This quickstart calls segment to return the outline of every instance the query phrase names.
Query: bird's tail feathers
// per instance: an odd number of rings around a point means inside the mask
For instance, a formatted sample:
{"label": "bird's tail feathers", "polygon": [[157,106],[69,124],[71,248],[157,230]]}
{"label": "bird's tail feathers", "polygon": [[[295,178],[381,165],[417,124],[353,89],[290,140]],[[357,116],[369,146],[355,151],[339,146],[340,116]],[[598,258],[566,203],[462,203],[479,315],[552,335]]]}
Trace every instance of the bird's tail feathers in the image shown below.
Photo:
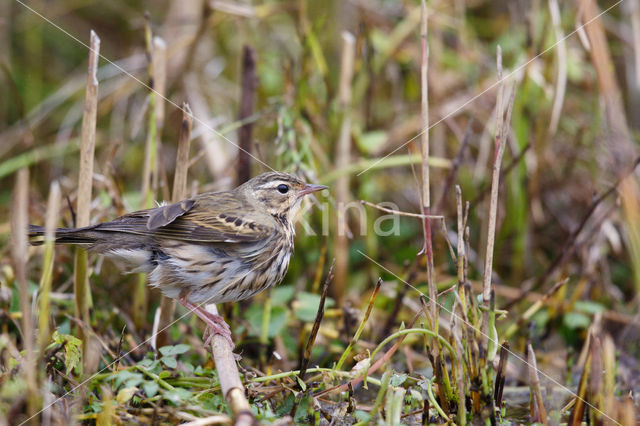
{"label": "bird's tail feathers", "polygon": [[[91,235],[86,228],[57,228],[55,236],[55,244],[92,244],[96,242],[96,237]],[[45,228],[41,226],[29,225],[28,234],[30,244],[35,246],[42,245],[45,241]]]}

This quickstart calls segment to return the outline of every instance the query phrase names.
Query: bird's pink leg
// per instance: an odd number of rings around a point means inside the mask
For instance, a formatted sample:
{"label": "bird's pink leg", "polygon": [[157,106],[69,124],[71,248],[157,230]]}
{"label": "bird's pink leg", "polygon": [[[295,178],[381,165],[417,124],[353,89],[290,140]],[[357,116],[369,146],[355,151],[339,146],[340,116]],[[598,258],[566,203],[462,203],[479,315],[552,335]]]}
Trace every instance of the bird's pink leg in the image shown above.
{"label": "bird's pink leg", "polygon": [[192,303],[187,300],[185,296],[181,296],[178,300],[184,306],[204,321],[207,326],[203,335],[203,338],[205,346],[209,345],[214,335],[218,334],[225,338],[229,343],[232,350],[236,347],[231,337],[231,332],[229,326],[224,320],[222,316],[211,313],[200,306]]}

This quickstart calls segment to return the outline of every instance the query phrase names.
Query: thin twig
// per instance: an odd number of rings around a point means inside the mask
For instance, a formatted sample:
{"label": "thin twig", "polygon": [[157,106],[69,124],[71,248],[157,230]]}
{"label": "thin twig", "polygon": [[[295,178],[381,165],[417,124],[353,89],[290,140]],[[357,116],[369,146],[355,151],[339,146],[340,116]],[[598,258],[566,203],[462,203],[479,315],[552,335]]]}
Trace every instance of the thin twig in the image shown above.
{"label": "thin twig", "polygon": [[443,211],[446,199],[446,195],[454,181],[458,171],[459,167],[462,163],[463,156],[470,141],[473,133],[473,119],[471,119],[468,124],[465,132],[458,152],[452,163],[451,168],[445,180],[442,191],[437,211]]}
{"label": "thin twig", "polygon": [[392,209],[380,206],[380,205],[369,202],[365,200],[359,200],[363,204],[372,207],[384,212],[396,215],[411,217],[422,219],[435,219],[440,220],[445,218],[441,215],[428,215],[406,212]]}
{"label": "thin twig", "polygon": [[315,341],[324,313],[324,306],[330,284],[333,279],[333,274],[335,263],[335,259],[334,259],[326,277],[323,287],[319,305],[315,320],[306,345],[303,358],[301,361],[298,383],[301,388],[304,381],[306,372],[310,360],[311,350]]}

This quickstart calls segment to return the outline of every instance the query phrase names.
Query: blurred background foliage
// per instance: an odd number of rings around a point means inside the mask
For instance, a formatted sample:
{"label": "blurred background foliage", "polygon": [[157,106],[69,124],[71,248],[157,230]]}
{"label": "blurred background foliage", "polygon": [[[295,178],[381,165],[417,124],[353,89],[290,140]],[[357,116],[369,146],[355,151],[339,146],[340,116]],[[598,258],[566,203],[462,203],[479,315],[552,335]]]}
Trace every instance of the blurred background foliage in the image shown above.
{"label": "blurred background foliage", "polygon": [[[169,199],[182,113],[176,106],[188,101],[195,115],[188,192],[228,189],[236,185],[238,149],[218,134],[237,142],[243,47],[248,44],[257,54],[256,111],[246,120],[253,123],[252,153],[272,167],[297,173],[314,182],[333,185],[340,176],[349,176],[349,199],[395,203],[402,211],[420,211],[418,139],[408,144],[425,126],[420,119],[420,4],[416,1],[367,0],[231,2],[223,1],[28,1],[27,5],[55,23],[55,27],[16,1],[0,1],[0,242],[2,334],[17,345],[17,294],[12,285],[9,210],[16,169],[30,167],[29,222],[42,224],[50,181],[59,180],[63,194],[73,205],[77,186],[79,139],[86,79],[87,41],[91,28],[102,38],[92,222],[102,221],[139,208],[149,101],[148,57],[145,52],[145,13],[149,13],[152,32],[163,39],[167,49],[166,116],[160,130],[158,200]],[[620,392],[638,387],[638,268],[633,220],[639,193],[623,193],[632,201],[626,214],[621,208],[620,189],[594,206],[593,202],[626,175],[637,155],[636,140],[640,123],[639,14],[635,1],[598,1],[603,17],[593,22],[606,34],[605,46],[596,46],[578,26],[585,22],[584,1],[560,2],[560,21],[554,26],[548,1],[431,0],[429,6],[429,86],[431,154],[447,167],[432,168],[432,212],[446,216],[450,241],[455,241],[455,189],[447,180],[454,162],[457,168],[452,180],[471,203],[469,277],[476,281],[482,276],[495,121],[497,46],[502,48],[504,75],[517,87],[511,130],[503,165],[494,269],[498,308],[509,306],[509,315],[498,327],[504,330],[557,281],[569,281],[531,320],[519,325],[511,348],[522,353],[525,340],[536,341],[540,367],[565,384],[568,360],[579,351],[595,315],[613,336],[626,367]],[[225,307],[247,366],[276,371],[296,368],[300,342],[317,311],[319,283],[334,254],[336,205],[331,190],[328,197],[320,196],[308,214],[314,237],[299,227],[295,254],[283,286],[246,303]],[[398,235],[379,236],[372,232],[373,221],[384,213],[364,207],[365,215],[349,214],[349,265],[344,288],[334,288],[327,317],[334,329],[321,331],[311,362],[330,366],[354,331],[354,318],[366,302],[379,274],[385,281],[365,338],[378,343],[404,284],[360,254],[360,250],[400,276],[406,276],[412,262],[419,262],[411,283],[426,294],[426,274],[417,254],[422,246],[421,223],[414,218],[400,217]],[[110,262],[91,256],[94,327],[110,342],[116,342],[131,310],[136,277],[123,274]],[[357,41],[352,98],[351,158],[348,169],[335,168],[342,109],[337,100],[342,30],[351,32]],[[52,319],[61,334],[71,333],[73,262],[69,248],[56,249]],[[440,291],[456,282],[456,270],[441,233],[435,232],[436,276]],[[191,319],[172,326],[172,342],[198,345],[198,322]],[[409,289],[390,324],[397,326],[420,310],[417,293]],[[149,309],[146,322],[126,331],[139,343],[150,334],[154,309]],[[30,249],[29,278],[35,290],[41,269],[38,249]],[[263,302],[269,296],[272,309],[266,342],[262,337]],[[559,80],[567,78],[559,115],[553,118]],[[60,225],[73,226],[73,211],[63,201]],[[602,66],[610,68],[614,86],[603,84]],[[596,49],[604,49],[612,62],[603,65]],[[151,308],[157,306],[159,294],[149,289]],[[267,169],[253,160],[253,175]],[[285,358],[276,361],[271,354],[274,348]],[[615,121],[622,114],[624,129]]]}

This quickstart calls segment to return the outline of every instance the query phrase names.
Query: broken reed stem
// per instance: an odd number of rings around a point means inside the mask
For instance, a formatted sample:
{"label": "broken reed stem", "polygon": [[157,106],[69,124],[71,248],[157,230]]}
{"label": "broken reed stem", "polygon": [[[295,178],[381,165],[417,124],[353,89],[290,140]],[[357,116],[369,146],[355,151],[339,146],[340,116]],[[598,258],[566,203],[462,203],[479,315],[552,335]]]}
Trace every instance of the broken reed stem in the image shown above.
{"label": "broken reed stem", "polygon": [[[256,74],[256,52],[251,46],[245,45],[243,49],[242,70],[242,90],[240,104],[239,121],[243,121],[254,114],[255,98],[255,94],[258,84],[258,80]],[[251,179],[251,165],[252,137],[253,121],[247,121],[238,130],[238,143],[239,147],[238,156],[238,169],[237,184],[240,185]]]}
{"label": "broken reed stem", "polygon": [[15,271],[15,279],[18,289],[22,319],[22,338],[24,354],[21,368],[26,380],[27,390],[27,413],[29,417],[36,415],[39,400],[37,383],[34,341],[33,313],[31,307],[31,296],[28,289],[27,272],[28,240],[27,236],[28,218],[28,202],[29,174],[28,169],[24,168],[18,171],[13,196],[11,211],[12,243],[11,247]]}
{"label": "broken reed stem", "polygon": [[590,419],[593,425],[603,425],[602,411],[604,403],[603,386],[604,388],[603,364],[602,360],[601,341],[599,337],[594,334],[590,344],[591,356],[591,374],[589,380]]}
{"label": "broken reed stem", "polygon": [[529,372],[530,398],[531,421],[547,424],[547,417],[546,410],[544,406],[540,385],[537,366],[536,357],[531,344],[527,344],[527,348]]}
{"label": "broken reed stem", "polygon": [[509,352],[509,343],[505,341],[502,345],[500,350],[500,354],[498,367],[496,373],[496,378],[494,392],[494,401],[497,408],[501,410],[502,403],[504,386],[506,378],[506,368],[508,360]]}
{"label": "broken reed stem", "polygon": [[[342,43],[341,65],[340,74],[338,100],[339,112],[341,116],[341,125],[338,142],[336,148],[336,168],[340,169],[348,167],[351,161],[350,157],[351,141],[351,110],[352,92],[351,87],[354,70],[355,48],[355,37],[350,33],[344,30],[341,35]],[[332,294],[340,306],[344,295],[347,282],[348,264],[348,250],[346,205],[349,200],[349,175],[343,175],[337,179],[335,187],[336,204],[338,208],[337,215],[337,230],[335,239],[334,254],[336,259],[335,276],[335,283],[332,290]]]}
{"label": "broken reed stem", "polygon": [[487,232],[487,244],[483,276],[483,301],[486,307],[488,307],[490,298],[492,272],[493,252],[495,241],[495,234],[497,218],[497,211],[499,187],[499,177],[502,157],[506,144],[502,129],[504,113],[502,102],[504,87],[502,72],[502,63],[501,48],[498,44],[497,51],[497,72],[499,84],[499,88],[497,97],[496,118],[496,136],[495,140],[493,170],[490,200],[489,215],[489,222]]}
{"label": "broken reed stem", "polygon": [[40,281],[39,328],[38,346],[41,356],[50,338],[49,320],[50,304],[50,297],[52,281],[55,246],[55,235],[61,196],[60,186],[57,181],[53,181],[50,186],[49,195],[46,213],[45,228],[44,249],[42,275]]}
{"label": "broken reed stem", "polygon": [[187,198],[187,180],[189,164],[189,157],[191,133],[193,120],[192,112],[188,103],[183,103],[182,108],[183,113],[180,132],[176,162],[176,166],[172,194],[172,202],[178,202]]}
{"label": "broken reed stem", "polygon": [[[430,216],[430,186],[429,163],[429,113],[428,90],[428,68],[429,50],[427,41],[428,27],[426,1],[422,0],[421,5],[421,46],[422,50],[421,63],[421,120],[423,128],[421,135],[421,147],[422,161],[421,165],[422,175],[422,211],[425,216]],[[424,247],[424,253],[427,259],[427,274],[429,301],[429,309],[431,326],[436,333],[438,332],[437,287],[434,279],[434,265],[432,243],[432,234],[431,223],[429,219],[423,219]],[[434,346],[434,357],[437,357],[437,346]]]}
{"label": "broken reed stem", "polygon": [[604,413],[613,413],[616,405],[615,389],[616,387],[616,348],[612,338],[609,334],[605,334],[602,341],[602,358],[604,377],[603,392],[604,398],[604,402],[601,408]]}
{"label": "broken reed stem", "polygon": [[464,286],[466,280],[465,275],[465,265],[466,257],[464,241],[464,226],[463,219],[462,198],[462,194],[460,186],[456,184],[456,196],[457,218],[457,256],[456,258],[457,274],[458,281],[457,282],[459,295],[462,303],[465,299],[463,294]]}
{"label": "broken reed stem", "polygon": [[[76,227],[82,227],[90,225],[90,210],[92,198],[92,184],[95,144],[98,92],[99,83],[97,77],[97,73],[99,58],[100,40],[96,33],[92,30],[90,34],[90,51],[88,65],[88,71],[82,125],[81,138],[80,165],[78,185]],[[75,270],[74,285],[76,316],[84,323],[86,327],[90,327],[90,317],[91,293],[88,278],[88,260],[87,253],[84,248],[76,247],[74,267]],[[96,357],[88,357],[89,342],[80,326],[77,333],[83,341],[83,351],[85,363],[85,373],[92,373],[98,365],[89,365],[88,360]]]}
{"label": "broken reed stem", "polygon": [[[143,169],[140,208],[151,208],[153,203],[158,185],[157,160],[157,135],[158,125],[156,115],[156,105],[157,101],[156,96],[155,72],[154,67],[156,64],[152,31],[149,12],[145,12],[145,33],[146,51],[148,62],[149,86],[148,129],[145,144],[145,151]],[[134,293],[132,314],[135,326],[140,328],[145,324],[148,308],[147,291],[146,286],[147,278],[145,273],[139,273]]]}
{"label": "broken reed stem", "polygon": [[[183,102],[182,109],[183,113],[180,132],[176,160],[176,164],[172,194],[172,202],[179,202],[187,197],[187,180],[188,174],[191,133],[193,121],[193,116],[189,104]],[[157,334],[155,347],[158,348],[167,345],[169,342],[168,336],[169,328],[174,316],[176,304],[175,300],[163,296],[161,300],[157,330],[159,330]]]}
{"label": "broken reed stem", "polygon": [[[153,67],[153,88],[160,94],[164,96],[166,92],[167,68],[167,47],[165,42],[160,36],[153,36],[153,54],[151,59]],[[155,111],[156,125],[159,135],[161,135],[164,126],[165,110],[166,103],[162,100],[155,103]]]}
{"label": "broken reed stem", "polygon": [[[245,396],[244,386],[241,381],[234,354],[226,338],[218,334],[214,334],[212,341],[212,352],[214,359],[222,392],[233,414],[234,420],[234,425],[252,425],[255,421],[250,405]],[[215,304],[209,304],[204,308],[215,315],[219,315]]]}

